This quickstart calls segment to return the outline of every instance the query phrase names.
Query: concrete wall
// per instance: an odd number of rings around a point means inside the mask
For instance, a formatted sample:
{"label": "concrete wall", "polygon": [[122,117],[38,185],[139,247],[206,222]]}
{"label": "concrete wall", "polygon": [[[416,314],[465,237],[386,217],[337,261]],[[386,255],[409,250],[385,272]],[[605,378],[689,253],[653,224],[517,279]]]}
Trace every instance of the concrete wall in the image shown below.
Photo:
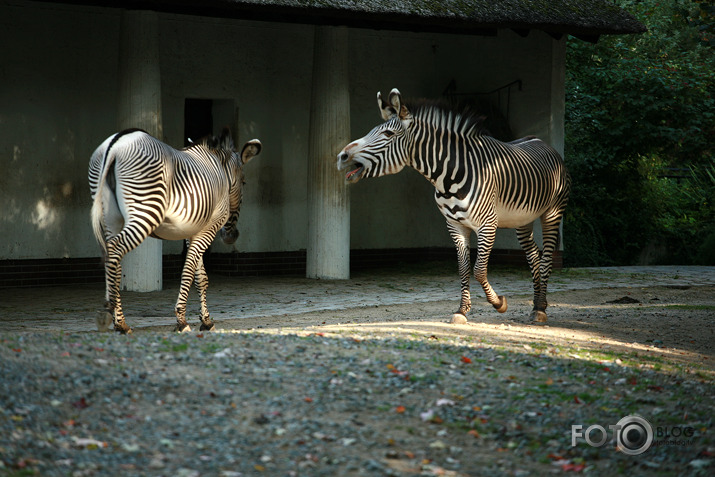
{"label": "concrete wall", "polygon": [[[94,148],[117,129],[119,10],[20,1],[0,4],[0,44],[4,45],[0,71],[0,259],[90,257],[99,255],[88,220],[90,205],[86,174],[88,160]],[[177,147],[183,146],[183,110],[186,97],[232,100],[238,112],[239,143],[257,136],[264,144],[262,155],[246,167],[246,186],[239,226],[241,236],[233,248],[216,243],[213,251],[224,252],[234,249],[246,252],[285,251],[306,249],[307,157],[314,27],[160,14],[160,42],[164,141]],[[398,87],[406,97],[438,97],[452,78],[462,91],[486,91],[521,78],[524,90],[512,92],[510,118],[515,135],[537,134],[563,148],[563,69],[551,61],[563,59],[564,41],[557,42],[539,31],[524,38],[505,30],[496,37],[473,37],[350,29],[351,130],[356,139],[380,122],[374,95]],[[351,248],[452,247],[443,219],[434,204],[430,184],[411,169],[397,175],[360,182],[351,188]],[[498,241],[497,248],[519,248],[511,230]],[[181,242],[165,243],[164,253],[179,253]]]}

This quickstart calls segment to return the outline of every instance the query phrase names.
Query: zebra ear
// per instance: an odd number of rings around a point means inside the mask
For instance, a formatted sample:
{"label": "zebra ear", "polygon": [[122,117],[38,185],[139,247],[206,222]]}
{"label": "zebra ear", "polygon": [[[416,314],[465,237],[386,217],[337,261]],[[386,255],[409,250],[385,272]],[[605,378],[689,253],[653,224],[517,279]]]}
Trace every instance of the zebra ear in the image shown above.
{"label": "zebra ear", "polygon": [[381,115],[384,121],[386,121],[392,118],[397,114],[397,110],[395,109],[389,104],[383,101],[380,91],[377,94],[377,100]]}
{"label": "zebra ear", "polygon": [[245,164],[261,152],[262,148],[261,142],[257,139],[252,139],[246,143],[243,147],[241,154],[241,158],[242,164]]}
{"label": "zebra ear", "polygon": [[231,136],[231,132],[229,127],[224,127],[222,131],[221,135],[219,139],[219,148],[225,150],[229,151],[233,151],[235,146]]}
{"label": "zebra ear", "polygon": [[391,105],[395,112],[399,112],[398,115],[401,121],[406,121],[411,122],[412,116],[406,106],[402,103],[401,94],[397,88],[393,88],[390,93],[389,97],[389,101]]}

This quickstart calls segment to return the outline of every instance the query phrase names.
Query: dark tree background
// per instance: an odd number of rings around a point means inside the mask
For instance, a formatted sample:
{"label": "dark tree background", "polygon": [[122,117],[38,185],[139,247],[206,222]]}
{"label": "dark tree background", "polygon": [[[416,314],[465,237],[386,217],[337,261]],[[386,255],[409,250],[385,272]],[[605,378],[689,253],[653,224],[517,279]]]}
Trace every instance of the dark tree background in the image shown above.
{"label": "dark tree background", "polygon": [[715,8],[711,2],[688,0],[616,0],[618,4],[632,13],[649,28],[642,35],[603,36],[596,45],[572,39],[568,42],[566,92],[566,159],[574,180],[574,188],[564,224],[565,261],[568,266],[584,266],[647,263],[715,264],[715,166],[713,156],[713,143],[715,136]]}

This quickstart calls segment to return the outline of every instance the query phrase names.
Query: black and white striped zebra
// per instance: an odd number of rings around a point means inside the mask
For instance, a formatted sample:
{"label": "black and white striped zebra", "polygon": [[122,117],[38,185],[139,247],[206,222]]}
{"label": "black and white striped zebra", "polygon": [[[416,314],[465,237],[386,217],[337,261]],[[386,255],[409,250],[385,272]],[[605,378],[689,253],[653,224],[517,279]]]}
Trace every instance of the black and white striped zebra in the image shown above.
{"label": "black and white striped zebra", "polygon": [[121,261],[125,254],[135,248],[149,236],[169,240],[187,239],[187,254],[181,277],[180,290],[175,309],[178,331],[190,331],[185,315],[187,299],[191,284],[195,280],[201,303],[201,329],[212,330],[214,326],[206,306],[206,294],[208,280],[203,263],[203,255],[220,228],[224,242],[233,244],[238,236],[236,224],[242,199],[243,167],[250,159],[260,153],[262,143],[255,139],[246,143],[239,156],[235,150],[229,130],[225,128],[220,138],[212,137],[181,150],[174,149],[141,130],[129,129],[108,137],[92,154],[89,169],[89,181],[93,202],[91,217],[94,234],[102,247],[105,260],[106,310],[111,316],[115,331],[130,333],[131,329],[125,322],[120,299]]}
{"label": "black and white striped zebra", "polygon": [[[487,264],[494,242],[497,228],[515,228],[519,242],[526,253],[534,284],[534,303],[532,319],[538,322],[546,321],[546,289],[552,266],[552,255],[558,243],[559,226],[570,193],[570,177],[560,155],[544,142],[532,136],[506,143],[482,133],[481,118],[464,111],[459,112],[433,102],[419,102],[409,109],[404,103],[398,90],[393,88],[387,102],[377,95],[379,109],[385,122],[372,130],[364,137],[350,143],[338,155],[338,170],[347,169],[346,181],[355,183],[361,179],[397,173],[406,166],[413,167],[434,185],[437,205],[446,219],[448,229],[457,249],[461,289],[460,309],[452,317],[452,323],[464,323],[471,306],[469,285],[470,273],[470,238],[472,231],[476,233],[478,255],[474,265],[474,276],[481,285],[489,302],[501,313],[507,310],[506,298],[496,294],[487,279]],[[543,238],[543,251],[539,249],[533,238],[533,221],[541,219]]]}

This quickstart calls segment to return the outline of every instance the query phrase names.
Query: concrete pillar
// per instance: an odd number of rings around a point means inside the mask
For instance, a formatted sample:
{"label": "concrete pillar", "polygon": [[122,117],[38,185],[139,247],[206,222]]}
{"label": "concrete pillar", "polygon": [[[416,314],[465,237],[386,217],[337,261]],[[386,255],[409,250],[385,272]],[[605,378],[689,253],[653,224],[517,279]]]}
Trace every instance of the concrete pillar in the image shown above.
{"label": "concrete pillar", "polygon": [[348,279],[350,275],[350,207],[348,191],[343,176],[336,169],[337,154],[350,140],[350,112],[348,66],[348,29],[344,27],[317,26],[315,30],[310,124],[308,172],[308,213],[307,278],[338,279]]}
{"label": "concrete pillar", "polygon": [[[161,80],[159,64],[159,28],[158,13],[149,11],[123,11],[121,21],[119,63],[118,130],[135,127],[143,129],[159,139],[163,138],[161,96]],[[143,292],[162,290],[162,241],[148,237],[140,246],[125,256],[122,262],[122,289]]]}

